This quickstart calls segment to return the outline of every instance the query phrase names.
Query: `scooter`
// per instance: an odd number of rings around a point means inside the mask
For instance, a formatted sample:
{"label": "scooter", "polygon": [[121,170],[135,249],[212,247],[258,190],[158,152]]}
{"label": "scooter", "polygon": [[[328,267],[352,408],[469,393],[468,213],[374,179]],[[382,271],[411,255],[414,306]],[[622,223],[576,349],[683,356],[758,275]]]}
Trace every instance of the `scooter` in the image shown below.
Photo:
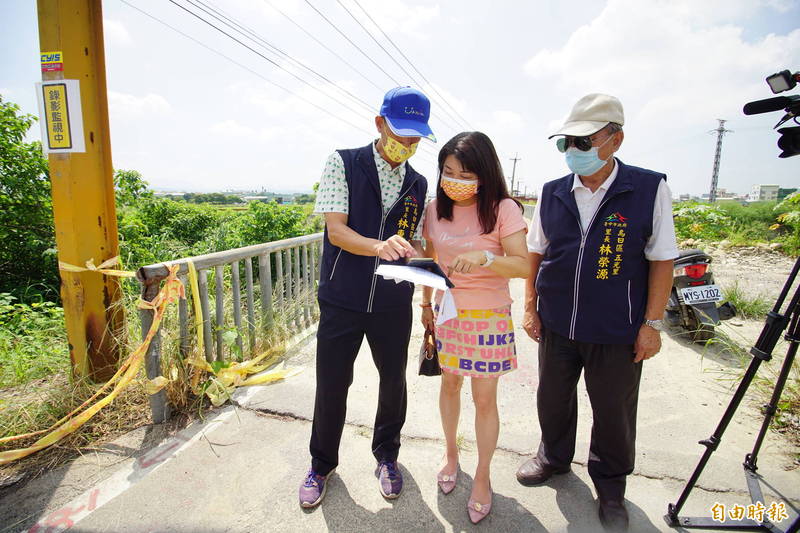
{"label": "scooter", "polygon": [[669,326],[683,328],[694,342],[704,343],[713,338],[715,327],[719,325],[721,320],[727,320],[735,316],[737,311],[734,305],[729,302],[717,305],[723,298],[721,288],[715,284],[709,266],[712,261],[712,257],[698,248],[679,251],[679,257],[674,261],[673,284],[665,314],[665,321]]}

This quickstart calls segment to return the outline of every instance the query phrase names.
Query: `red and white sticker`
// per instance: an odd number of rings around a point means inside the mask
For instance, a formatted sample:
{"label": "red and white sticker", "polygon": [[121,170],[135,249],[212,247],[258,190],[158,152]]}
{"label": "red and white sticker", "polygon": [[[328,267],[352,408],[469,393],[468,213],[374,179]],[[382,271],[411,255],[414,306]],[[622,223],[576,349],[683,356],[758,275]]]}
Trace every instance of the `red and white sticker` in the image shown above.
{"label": "red and white sticker", "polygon": [[63,71],[63,55],[61,51],[54,51],[50,52],[42,52],[40,57],[41,69],[42,72]]}

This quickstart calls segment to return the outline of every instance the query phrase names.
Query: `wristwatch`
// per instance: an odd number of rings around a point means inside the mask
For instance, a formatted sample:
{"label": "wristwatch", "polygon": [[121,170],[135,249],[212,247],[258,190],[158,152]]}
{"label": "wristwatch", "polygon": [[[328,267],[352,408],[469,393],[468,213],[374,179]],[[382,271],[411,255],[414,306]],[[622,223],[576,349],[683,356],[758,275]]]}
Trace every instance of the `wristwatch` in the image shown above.
{"label": "wristwatch", "polygon": [[660,319],[656,320],[650,320],[646,319],[644,322],[645,325],[649,326],[658,331],[662,331],[665,329],[663,320]]}
{"label": "wristwatch", "polygon": [[485,263],[480,266],[485,267],[487,267],[491,265],[495,259],[495,254],[490,251],[486,250],[484,250],[485,257],[486,259]]}

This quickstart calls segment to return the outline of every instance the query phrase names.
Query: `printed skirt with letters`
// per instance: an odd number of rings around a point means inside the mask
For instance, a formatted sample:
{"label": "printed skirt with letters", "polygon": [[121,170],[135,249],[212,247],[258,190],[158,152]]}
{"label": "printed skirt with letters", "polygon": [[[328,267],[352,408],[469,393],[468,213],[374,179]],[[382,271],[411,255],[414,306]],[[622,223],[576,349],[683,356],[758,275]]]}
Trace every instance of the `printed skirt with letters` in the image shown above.
{"label": "printed skirt with letters", "polygon": [[501,308],[488,310],[472,310],[458,309],[458,316],[436,326],[436,339],[440,365],[443,371],[467,377],[498,377],[517,368],[517,362],[514,331],[509,305]]}

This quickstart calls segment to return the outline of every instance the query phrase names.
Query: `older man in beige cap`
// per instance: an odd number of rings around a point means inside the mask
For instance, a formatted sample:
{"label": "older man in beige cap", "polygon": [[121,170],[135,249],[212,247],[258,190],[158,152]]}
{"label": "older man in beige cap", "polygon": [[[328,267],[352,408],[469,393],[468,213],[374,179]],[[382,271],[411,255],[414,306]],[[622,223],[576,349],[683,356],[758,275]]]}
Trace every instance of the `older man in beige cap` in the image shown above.
{"label": "older man in beige cap", "polygon": [[544,185],[528,234],[528,248],[534,274],[527,282],[523,327],[539,345],[539,385],[536,398],[542,438],[536,455],[521,465],[516,476],[523,485],[543,484],[554,474],[569,472],[575,449],[577,414],[576,386],[582,372],[592,406],[593,420],[588,468],[597,492],[600,522],[608,529],[621,530],[628,529],[628,516],[624,504],[626,477],[634,469],[637,402],[643,362],[660,351],[663,313],[671,287],[673,259],[678,256],[671,211],[671,195],[663,174],[624,164],[614,156],[623,142],[624,113],[618,98],[602,94],[589,94],[577,102],[563,127],[552,136],[572,173]]}

